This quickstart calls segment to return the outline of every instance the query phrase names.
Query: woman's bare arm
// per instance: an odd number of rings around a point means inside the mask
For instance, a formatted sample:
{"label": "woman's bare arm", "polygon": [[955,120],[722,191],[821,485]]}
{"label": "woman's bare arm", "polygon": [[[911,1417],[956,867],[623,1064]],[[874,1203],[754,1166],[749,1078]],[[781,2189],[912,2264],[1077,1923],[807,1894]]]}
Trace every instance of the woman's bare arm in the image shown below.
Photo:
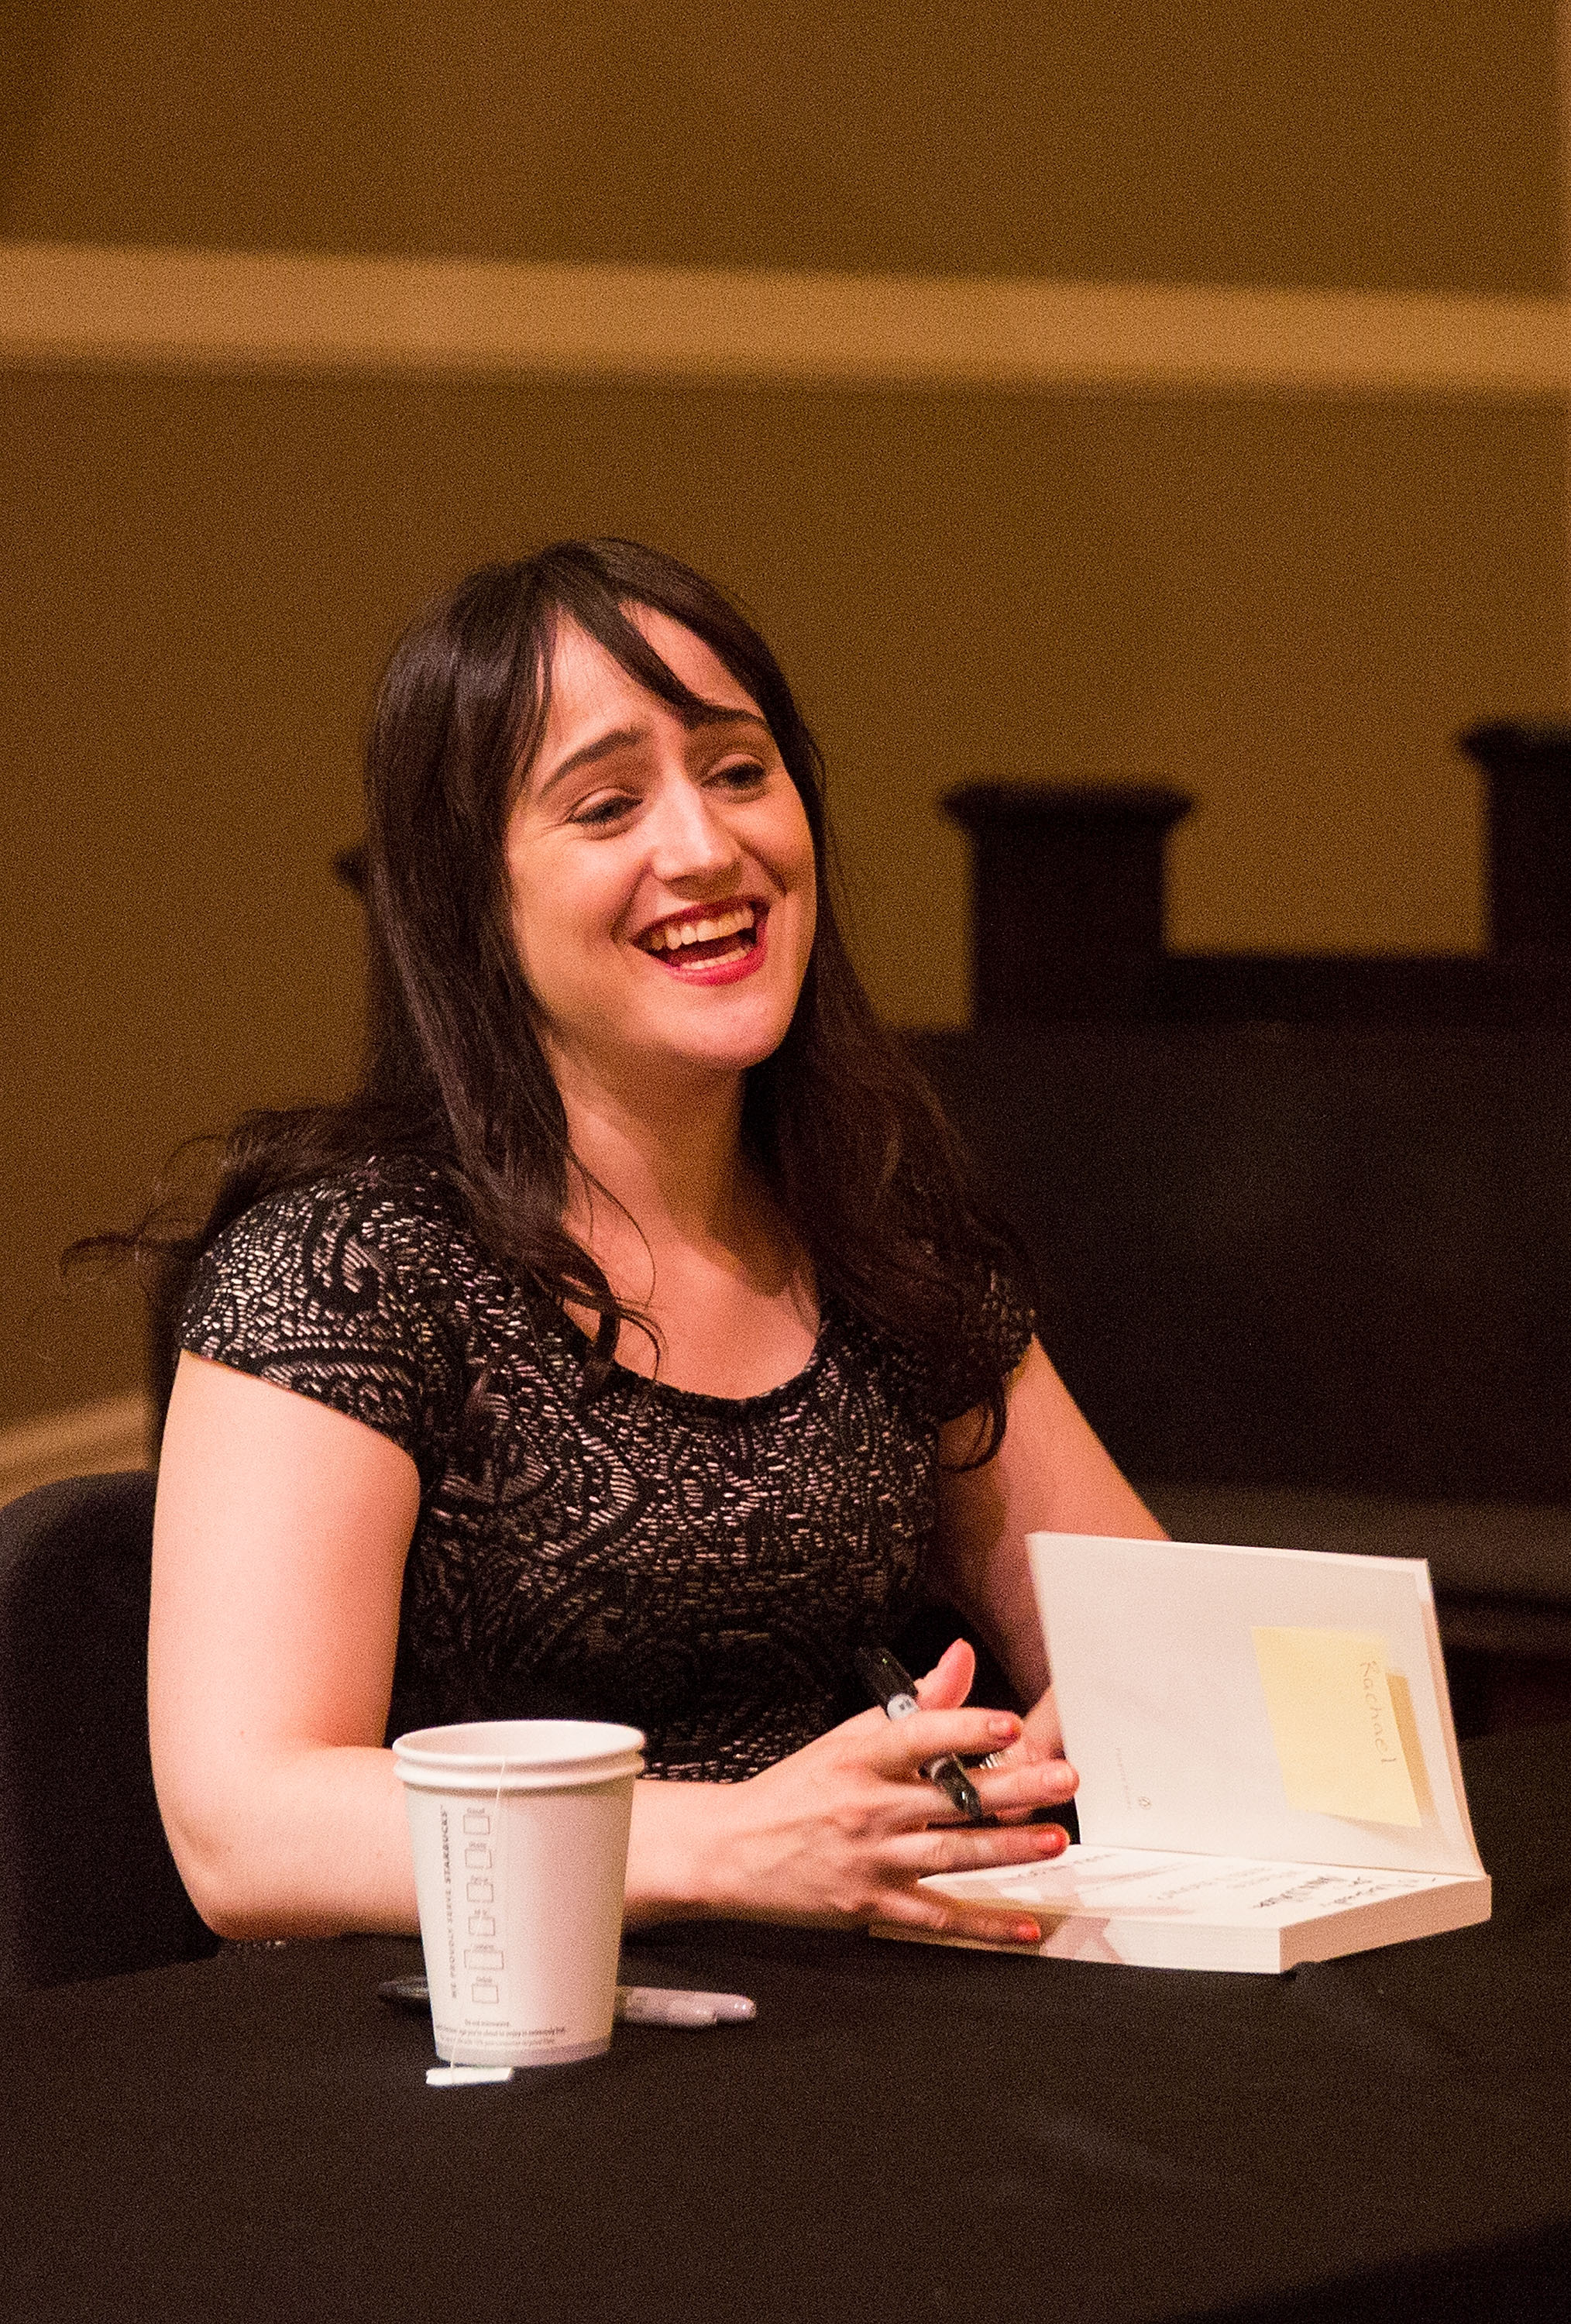
{"label": "woman's bare arm", "polygon": [[[1010,1380],[1006,1434],[995,1456],[981,1469],[941,1472],[936,1577],[996,1655],[1024,1703],[1041,1703],[1049,1680],[1025,1546],[1025,1535],[1037,1530],[1160,1539],[1164,1531],[1123,1477],[1077,1407],[1040,1346],[1034,1342]],[[947,1464],[964,1459],[976,1438],[975,1416],[953,1424],[942,1433],[941,1457]],[[1051,1726],[1050,1706],[1030,1720],[1033,1729]]]}
{"label": "woman's bare arm", "polygon": [[386,1437],[328,1406],[235,1370],[182,1354],[162,1446],[155,1522],[149,1677],[150,1729],[158,1798],[177,1863],[199,1911],[219,1933],[234,1936],[413,1930],[418,1920],[401,1786],[384,1741],[392,1684],[403,1566],[417,1513],[419,1487],[413,1461]]}

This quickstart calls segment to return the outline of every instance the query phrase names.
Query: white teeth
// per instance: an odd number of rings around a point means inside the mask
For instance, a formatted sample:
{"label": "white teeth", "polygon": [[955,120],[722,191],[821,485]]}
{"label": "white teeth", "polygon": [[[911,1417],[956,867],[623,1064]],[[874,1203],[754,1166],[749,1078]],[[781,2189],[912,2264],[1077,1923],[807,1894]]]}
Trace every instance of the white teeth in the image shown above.
{"label": "white teeth", "polygon": [[754,907],[740,906],[716,917],[666,924],[654,929],[643,942],[652,952],[673,952],[693,945],[715,941],[753,927],[756,917]]}

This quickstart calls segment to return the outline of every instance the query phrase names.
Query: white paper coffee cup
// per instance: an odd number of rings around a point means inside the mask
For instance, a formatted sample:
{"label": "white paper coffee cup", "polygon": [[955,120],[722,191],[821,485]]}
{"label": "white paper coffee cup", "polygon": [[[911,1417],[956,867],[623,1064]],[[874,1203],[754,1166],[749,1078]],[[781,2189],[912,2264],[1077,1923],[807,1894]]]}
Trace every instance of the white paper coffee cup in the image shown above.
{"label": "white paper coffee cup", "polygon": [[546,1720],[471,1723],[413,1731],[393,1744],[411,1828],[421,1932],[437,2055],[448,2063],[556,2067],[603,2053],[611,2039],[633,1782],[643,1767],[642,1733],[633,1728],[598,1722]]}

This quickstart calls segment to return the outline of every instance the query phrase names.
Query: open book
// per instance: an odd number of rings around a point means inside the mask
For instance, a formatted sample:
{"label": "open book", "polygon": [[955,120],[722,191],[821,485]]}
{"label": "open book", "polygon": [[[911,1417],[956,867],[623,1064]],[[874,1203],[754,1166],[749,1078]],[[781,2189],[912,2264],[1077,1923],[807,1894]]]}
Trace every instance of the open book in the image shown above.
{"label": "open book", "polygon": [[[1458,1762],[1428,1571],[1420,1560],[1037,1534],[1028,1544],[1068,1757],[1079,1772],[1080,1843],[1049,1864],[929,1877],[923,1886],[1024,1907],[1040,1920],[1042,1955],[1151,1966],[1267,1972],[1488,1919],[1491,1887],[1474,1847]],[[925,1932],[884,1923],[876,1933],[922,1940]]]}

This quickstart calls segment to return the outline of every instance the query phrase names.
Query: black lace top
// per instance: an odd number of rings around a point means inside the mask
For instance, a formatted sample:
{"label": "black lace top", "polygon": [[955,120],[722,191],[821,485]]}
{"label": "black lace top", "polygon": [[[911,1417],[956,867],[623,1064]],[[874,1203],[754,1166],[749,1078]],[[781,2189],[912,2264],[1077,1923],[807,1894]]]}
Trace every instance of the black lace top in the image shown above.
{"label": "black lace top", "polygon": [[[919,1601],[923,1555],[934,1523],[937,1431],[967,1405],[932,1387],[917,1364],[827,1302],[808,1367],[772,1392],[733,1401],[651,1384],[622,1367],[582,1409],[578,1398],[588,1341],[552,1304],[517,1286],[485,1258],[436,1175],[417,1165],[369,1163],[356,1173],[266,1200],[234,1223],[202,1260],[181,1324],[184,1347],[330,1405],[391,1437],[413,1457],[421,1503],[403,1583],[389,1737],[425,1724],[499,1717],[574,1716],[624,1720],[646,1731],[650,1772],[679,1778],[742,1778],[801,1745],[864,1703],[851,1673],[855,1646],[888,1638]],[[988,1299],[990,1333],[1009,1365],[1029,1344],[1031,1319],[1000,1291]]]}

